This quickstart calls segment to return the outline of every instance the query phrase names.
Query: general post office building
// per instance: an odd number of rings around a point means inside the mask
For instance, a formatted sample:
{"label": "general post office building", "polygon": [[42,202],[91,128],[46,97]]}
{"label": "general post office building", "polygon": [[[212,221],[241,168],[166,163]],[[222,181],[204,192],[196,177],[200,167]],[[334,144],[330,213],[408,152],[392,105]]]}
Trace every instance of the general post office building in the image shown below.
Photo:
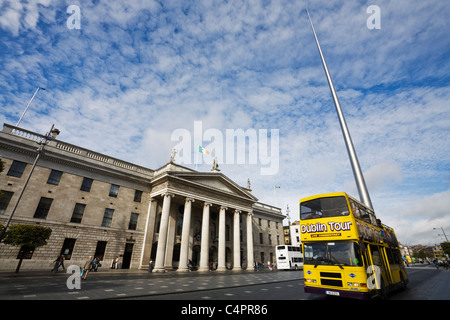
{"label": "general post office building", "polygon": [[[212,265],[217,270],[240,270],[248,266],[252,269],[255,262],[275,262],[275,246],[283,243],[283,216],[280,209],[260,202],[251,192],[249,184],[245,187],[240,186],[219,171],[199,172],[176,164],[172,159],[156,171],[54,139],[49,142],[39,159],[12,219],[10,224],[30,224],[50,227],[52,232],[47,245],[35,248],[23,248],[0,243],[0,270],[15,270],[20,252],[26,251],[21,269],[51,269],[54,260],[61,254],[65,255],[66,267],[73,264],[81,266],[91,256],[99,257],[103,267],[110,267],[113,259],[117,259],[119,268],[148,268],[151,260],[154,266],[153,272],[172,270],[187,271],[188,259],[197,271],[208,271]],[[0,224],[5,224],[11,214],[37,155],[38,142],[45,136],[23,129],[5,124],[0,134],[0,158],[4,163],[4,169],[0,174]]]}

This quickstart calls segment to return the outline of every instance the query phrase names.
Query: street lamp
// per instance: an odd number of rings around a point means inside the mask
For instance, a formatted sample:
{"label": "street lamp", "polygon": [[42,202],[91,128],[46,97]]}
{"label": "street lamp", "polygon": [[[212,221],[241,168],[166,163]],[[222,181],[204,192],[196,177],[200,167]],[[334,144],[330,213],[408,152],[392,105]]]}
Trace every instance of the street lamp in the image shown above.
{"label": "street lamp", "polygon": [[[448,239],[442,227],[440,227],[440,230],[441,229],[444,236],[446,240],[447,243],[448,241]],[[433,230],[437,230],[438,228],[433,228]]]}
{"label": "street lamp", "polygon": [[45,147],[51,140],[55,139],[60,132],[57,128],[55,128],[53,124],[49,132],[45,134],[44,139],[38,142],[39,146],[37,150],[37,155],[35,159],[29,174],[21,191],[17,200],[17,201],[7,222],[3,229],[0,232],[0,241],[4,237],[7,229],[22,197],[26,187],[29,181],[37,163],[40,157],[44,152]]}

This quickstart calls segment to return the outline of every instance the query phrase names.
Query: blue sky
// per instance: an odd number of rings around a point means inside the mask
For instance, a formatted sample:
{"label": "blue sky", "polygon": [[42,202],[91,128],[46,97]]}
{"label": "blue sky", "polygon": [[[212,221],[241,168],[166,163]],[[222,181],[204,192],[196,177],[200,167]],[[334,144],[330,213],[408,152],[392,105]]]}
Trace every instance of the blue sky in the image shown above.
{"label": "blue sky", "polygon": [[[302,1],[76,1],[37,0],[24,2],[0,0],[0,122],[15,125],[38,85],[47,89],[39,92],[20,126],[45,134],[53,123],[62,131],[58,139],[154,169],[169,161],[170,151],[177,143],[170,139],[175,129],[185,129],[193,135],[194,121],[202,121],[203,131],[214,128],[225,135],[226,129],[279,129],[279,169],[275,175],[261,175],[261,160],[256,164],[220,164],[220,171],[244,187],[249,177],[253,191],[260,201],[290,209],[292,220],[298,219],[298,202],[300,198],[319,193],[342,191],[358,196],[332,99]],[[377,215],[386,224],[394,227],[401,242],[409,244],[434,244],[442,240],[432,228],[441,227],[450,235],[450,146],[449,142],[450,116],[450,50],[449,24],[450,8],[445,1],[320,1],[308,1],[311,15],[343,109]],[[371,4],[380,7],[381,29],[369,29],[366,23],[370,15],[366,10]],[[80,29],[68,29],[66,22],[72,16],[66,10],[71,4],[80,7]],[[198,165],[198,171],[210,171],[211,165]]]}

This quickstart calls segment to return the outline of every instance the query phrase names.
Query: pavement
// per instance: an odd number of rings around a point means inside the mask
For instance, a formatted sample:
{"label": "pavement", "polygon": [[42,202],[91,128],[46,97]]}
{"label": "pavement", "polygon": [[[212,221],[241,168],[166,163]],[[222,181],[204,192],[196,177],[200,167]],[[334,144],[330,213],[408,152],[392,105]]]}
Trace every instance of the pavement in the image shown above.
{"label": "pavement", "polygon": [[[176,270],[172,270],[164,272],[150,272],[146,269],[113,269],[100,267],[97,272],[90,271],[89,275],[104,276],[139,276],[162,277],[177,277],[188,276],[192,277],[196,276],[213,275],[230,275],[258,273],[263,273],[286,272],[283,270],[272,269],[272,271],[265,269],[260,271],[248,270],[250,271],[244,270],[234,271],[230,270],[224,271],[219,271],[203,272],[195,271],[177,272]],[[67,272],[67,265],[65,270],[60,268],[57,273],[54,273],[50,270],[21,270],[17,273],[13,270],[0,270],[0,278],[14,278],[37,277],[62,276],[66,277],[70,275]]]}
{"label": "pavement", "polygon": [[73,274],[61,270],[54,275],[50,270],[22,270],[17,273],[13,271],[0,271],[0,300],[47,300],[120,299],[144,297],[148,298],[177,293],[195,292],[229,288],[248,287],[263,284],[290,282],[303,279],[303,272],[278,270],[250,271],[241,270],[237,271],[187,272],[170,271],[162,273],[150,273],[146,270],[128,269],[130,270],[118,269],[100,268],[98,272],[90,272],[86,280],[79,280],[80,288],[69,288],[70,283],[77,283],[69,278]]}

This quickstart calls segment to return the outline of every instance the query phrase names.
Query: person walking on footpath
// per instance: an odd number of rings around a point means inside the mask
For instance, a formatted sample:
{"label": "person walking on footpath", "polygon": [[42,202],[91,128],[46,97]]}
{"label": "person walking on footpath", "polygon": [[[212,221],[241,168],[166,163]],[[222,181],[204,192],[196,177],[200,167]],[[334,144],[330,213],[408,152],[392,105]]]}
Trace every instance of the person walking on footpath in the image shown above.
{"label": "person walking on footpath", "polygon": [[154,267],[152,259],[150,259],[149,263],[149,267],[148,272],[150,272],[151,273]]}
{"label": "person walking on footpath", "polygon": [[87,259],[84,265],[83,268],[81,275],[81,278],[85,280],[92,266],[92,257],[91,255],[88,260]]}
{"label": "person walking on footpath", "polygon": [[54,273],[56,273],[59,269],[60,266],[64,267],[63,268],[63,270],[65,270],[64,263],[64,255],[59,255],[61,256],[58,256],[56,260],[54,262],[54,267],[52,271]]}
{"label": "person walking on footpath", "polygon": [[[60,264],[61,267],[62,265],[63,271],[65,271],[65,267],[64,264],[65,260],[65,256],[63,255],[61,255]],[[59,270],[59,267],[58,268]]]}

